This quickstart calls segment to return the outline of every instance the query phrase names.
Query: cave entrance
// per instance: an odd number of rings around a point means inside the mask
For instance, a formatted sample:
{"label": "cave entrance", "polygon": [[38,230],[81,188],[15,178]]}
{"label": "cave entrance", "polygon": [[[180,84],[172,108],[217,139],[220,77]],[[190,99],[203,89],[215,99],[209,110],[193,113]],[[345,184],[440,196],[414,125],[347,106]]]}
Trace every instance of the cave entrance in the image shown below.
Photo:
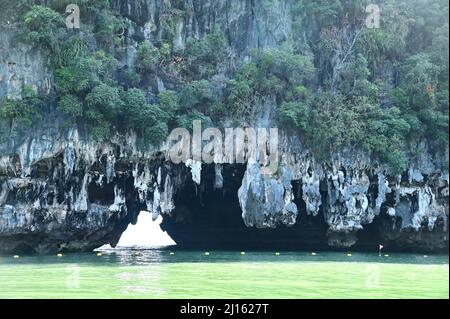
{"label": "cave entrance", "polygon": [[136,225],[129,224],[126,230],[122,234],[117,247],[124,247],[147,248],[161,247],[175,245],[175,243],[171,237],[164,231],[160,227],[160,223],[162,222],[162,218],[160,215],[154,222],[152,219],[151,213],[145,211],[141,211],[138,217]]}
{"label": "cave entrance", "polygon": [[312,249],[316,250],[323,249],[329,249],[327,243],[327,232],[328,226],[324,220],[322,211],[320,216],[313,217],[306,214],[306,205],[302,199],[302,190],[300,181],[293,182],[293,192],[298,195],[295,201],[299,210],[298,222],[292,226],[279,225],[275,228],[265,228],[247,227],[244,222],[238,196],[238,190],[241,186],[246,167],[242,164],[235,164],[221,166],[221,174],[223,183],[221,187],[216,187],[216,170],[214,165],[203,165],[201,172],[201,186],[189,180],[179,188],[174,198],[175,209],[170,216],[166,215],[161,225],[162,228],[170,233],[179,247],[190,249],[218,249],[245,250],[250,249],[261,250],[284,249],[301,250]]}

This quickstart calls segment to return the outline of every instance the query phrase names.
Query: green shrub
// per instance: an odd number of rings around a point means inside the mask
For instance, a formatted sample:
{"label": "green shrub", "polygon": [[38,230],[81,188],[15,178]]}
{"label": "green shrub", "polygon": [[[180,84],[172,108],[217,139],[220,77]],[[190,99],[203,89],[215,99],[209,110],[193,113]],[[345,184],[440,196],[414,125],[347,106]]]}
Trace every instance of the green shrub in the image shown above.
{"label": "green shrub", "polygon": [[102,118],[101,114],[97,113],[92,112],[91,116],[92,118],[96,117],[96,122],[94,126],[91,129],[91,135],[93,139],[97,141],[101,141],[106,140],[114,135],[114,131],[113,131],[110,123],[106,121]]}
{"label": "green shrub", "polygon": [[232,79],[227,82],[227,94],[226,101],[228,108],[228,112],[232,117],[236,117],[242,115],[244,120],[250,116],[255,97],[253,89],[248,82],[244,80],[240,80]]}
{"label": "green shrub", "polygon": [[80,57],[74,60],[66,66],[62,66],[55,71],[55,84],[57,92],[61,94],[73,94],[83,96],[91,89],[102,82],[110,84],[114,83],[112,76],[118,62],[113,57],[106,55],[103,51],[99,51],[94,54]]}
{"label": "green shrub", "polygon": [[122,113],[124,117],[126,127],[136,127],[138,122],[139,124],[140,118],[142,115],[142,110],[146,107],[147,103],[145,95],[143,91],[137,88],[132,88],[122,93],[123,107]]}
{"label": "green shrub", "polygon": [[142,107],[147,103],[146,100],[145,93],[141,90],[137,88],[132,88],[122,93],[123,107],[123,112],[126,114],[129,110],[138,109]]}
{"label": "green shrub", "polygon": [[186,42],[186,47],[183,53],[183,55],[187,62],[188,68],[186,76],[197,78],[199,75],[208,77],[216,73],[219,66],[225,58],[226,39],[222,31],[216,26],[206,36],[199,40],[192,38],[188,38]]}
{"label": "green shrub", "polygon": [[201,80],[199,81],[194,81],[185,85],[179,94],[179,105],[181,109],[191,110],[195,109],[205,113],[215,101],[215,97],[210,84],[207,80]]}
{"label": "green shrub", "polygon": [[86,40],[80,36],[71,36],[67,40],[63,42],[61,51],[57,58],[56,65],[57,67],[61,66],[65,66],[69,65],[79,58],[88,56],[89,54],[88,46]]}
{"label": "green shrub", "polygon": [[178,110],[180,106],[179,105],[178,96],[176,92],[170,90],[166,90],[158,94],[158,98],[159,102],[158,103],[160,108],[169,114],[173,114]]}
{"label": "green shrub", "polygon": [[168,129],[167,124],[168,118],[168,114],[160,109],[157,105],[146,104],[138,108],[130,109],[128,114],[130,123],[132,127],[139,135],[142,138],[149,144],[156,144],[164,140],[167,136]]}
{"label": "green shrub", "polygon": [[309,109],[307,105],[303,103],[299,102],[285,102],[277,109],[278,115],[278,120],[281,125],[285,125],[296,128],[304,132],[308,126],[309,116]]}
{"label": "green shrub", "polygon": [[21,99],[11,99],[6,97],[0,100],[0,120],[4,120],[10,123],[9,124],[10,128],[16,123],[23,125],[30,126],[32,125],[34,120],[41,117],[41,111],[45,104],[45,99],[39,98],[31,87],[27,85],[23,85],[21,92]]}
{"label": "green shrub", "polygon": [[83,109],[82,104],[78,98],[77,96],[70,94],[66,94],[62,96],[61,96],[58,102],[58,109],[67,114],[72,116],[76,118],[82,116],[83,114]]}
{"label": "green shrub", "polygon": [[158,48],[153,47],[152,48],[148,42],[143,42],[138,45],[136,56],[136,68],[139,73],[144,74],[142,73],[156,72],[160,63],[161,56]]}
{"label": "green shrub", "polygon": [[426,54],[418,54],[408,58],[401,68],[402,74],[402,80],[401,85],[410,97],[410,102],[412,107],[419,108],[423,107],[423,105],[434,103],[434,97],[433,93],[437,85],[438,76],[440,69],[439,67],[431,62],[430,57]]}
{"label": "green shrub", "polygon": [[60,44],[60,42],[64,36],[66,30],[65,21],[60,14],[47,7],[36,5],[24,15],[24,25],[27,30],[25,36],[25,40],[35,45],[40,45],[50,50],[51,53],[58,53]]}
{"label": "green shrub", "polygon": [[147,104],[146,98],[144,92],[136,88],[134,88],[127,91],[122,94],[124,107],[123,110],[123,115],[126,120],[126,124],[127,128],[135,130],[141,139],[140,143],[142,147],[151,143],[158,143],[165,139],[168,130],[167,123],[170,116],[168,110],[162,110],[159,105]]}
{"label": "green shrub", "polygon": [[193,125],[193,121],[197,120],[201,120],[202,128],[210,127],[212,124],[211,118],[202,113],[196,110],[192,110],[191,112],[177,116],[176,119],[176,126],[185,128],[190,131],[192,132]]}
{"label": "green shrub", "polygon": [[311,78],[314,72],[314,66],[310,56],[306,56],[294,53],[293,49],[288,46],[281,47],[283,48],[253,53],[253,61],[243,64],[237,71],[235,77],[227,82],[226,96],[227,104],[230,114],[249,117],[256,105],[263,102],[266,98],[275,96],[279,99],[292,100],[296,94],[306,96],[308,91],[304,86]]}
{"label": "green shrub", "polygon": [[370,72],[368,68],[368,63],[364,56],[359,53],[352,62],[348,64],[344,70],[341,73],[340,89],[341,93],[347,96],[362,97],[362,96],[377,99],[378,90],[377,86],[373,83],[369,81]]}
{"label": "green shrub", "polygon": [[117,47],[117,49],[120,49],[121,36],[125,33],[125,31],[128,27],[127,23],[122,17],[118,17],[112,14],[107,10],[103,10],[103,13],[97,14],[94,32],[98,45],[103,48],[109,52],[111,52],[113,47]]}
{"label": "green shrub", "polygon": [[288,45],[284,45],[278,49],[274,49],[263,52],[258,58],[257,61],[262,72],[266,74],[272,74],[278,78],[290,84],[297,84],[304,83],[310,80],[311,77],[315,71],[314,65],[311,56],[299,54],[295,53],[292,47]]}
{"label": "green shrub", "polygon": [[86,97],[85,102],[86,108],[89,110],[95,110],[101,113],[106,120],[107,118],[110,122],[114,122],[121,113],[123,102],[120,97],[120,92],[118,88],[110,86],[104,83],[102,83],[92,89]]}

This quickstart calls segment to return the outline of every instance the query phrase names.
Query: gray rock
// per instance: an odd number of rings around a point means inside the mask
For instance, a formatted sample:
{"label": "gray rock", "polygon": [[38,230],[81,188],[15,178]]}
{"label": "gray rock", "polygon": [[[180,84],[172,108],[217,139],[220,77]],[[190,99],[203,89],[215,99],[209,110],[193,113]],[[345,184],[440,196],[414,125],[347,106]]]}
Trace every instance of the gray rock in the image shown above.
{"label": "gray rock", "polygon": [[239,201],[242,211],[242,217],[245,223],[248,227],[267,228],[272,228],[281,224],[289,226],[295,224],[297,216],[297,207],[293,201],[293,196],[289,170],[283,168],[283,174],[277,178],[272,177],[261,174],[260,164],[247,164],[247,169],[242,182],[242,186],[239,188],[238,195]]}

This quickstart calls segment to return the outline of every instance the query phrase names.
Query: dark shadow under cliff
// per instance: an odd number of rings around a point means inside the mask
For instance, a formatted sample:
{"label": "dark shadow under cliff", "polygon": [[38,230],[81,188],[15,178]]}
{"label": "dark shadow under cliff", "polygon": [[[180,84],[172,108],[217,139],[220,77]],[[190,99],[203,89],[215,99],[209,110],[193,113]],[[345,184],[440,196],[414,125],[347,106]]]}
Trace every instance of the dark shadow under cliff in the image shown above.
{"label": "dark shadow under cliff", "polygon": [[[175,209],[170,216],[165,215],[161,224],[161,228],[168,233],[181,248],[204,249],[253,249],[262,250],[266,249],[305,250],[377,251],[381,243],[391,251],[427,251],[444,252],[448,251],[448,243],[446,233],[442,228],[444,224],[441,220],[437,222],[437,227],[432,231],[417,232],[413,230],[398,230],[399,225],[392,224],[392,220],[385,214],[376,217],[372,223],[365,225],[363,230],[350,234],[332,234],[343,238],[333,238],[337,240],[346,240],[346,236],[356,236],[357,241],[355,245],[349,248],[330,247],[329,240],[328,226],[324,218],[322,208],[316,216],[306,215],[305,203],[302,199],[301,182],[293,181],[294,201],[298,208],[297,222],[291,227],[281,225],[275,228],[267,228],[261,229],[246,226],[242,218],[238,198],[238,190],[241,185],[245,170],[245,165],[229,165],[223,167],[223,188],[215,188],[215,171],[213,165],[203,165],[202,170],[202,181],[200,185],[195,184],[190,178],[177,192],[174,199]],[[436,245],[440,240],[443,245]],[[416,245],[417,241],[421,242],[420,246]],[[327,196],[325,191],[322,196]]]}

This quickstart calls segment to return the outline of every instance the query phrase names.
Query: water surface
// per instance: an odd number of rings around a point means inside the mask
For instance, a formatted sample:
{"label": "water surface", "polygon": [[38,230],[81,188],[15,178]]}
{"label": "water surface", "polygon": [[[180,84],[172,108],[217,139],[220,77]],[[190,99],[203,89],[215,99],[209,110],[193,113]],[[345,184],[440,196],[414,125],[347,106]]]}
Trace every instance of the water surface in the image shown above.
{"label": "water surface", "polygon": [[274,252],[248,251],[244,253],[237,251],[190,251],[164,249],[135,249],[103,250],[99,256],[96,252],[81,254],[65,254],[61,257],[55,256],[21,256],[17,258],[10,256],[0,256],[0,298],[449,298],[449,268],[448,255],[399,254],[379,255],[375,253],[318,252],[314,255],[310,252]]}

